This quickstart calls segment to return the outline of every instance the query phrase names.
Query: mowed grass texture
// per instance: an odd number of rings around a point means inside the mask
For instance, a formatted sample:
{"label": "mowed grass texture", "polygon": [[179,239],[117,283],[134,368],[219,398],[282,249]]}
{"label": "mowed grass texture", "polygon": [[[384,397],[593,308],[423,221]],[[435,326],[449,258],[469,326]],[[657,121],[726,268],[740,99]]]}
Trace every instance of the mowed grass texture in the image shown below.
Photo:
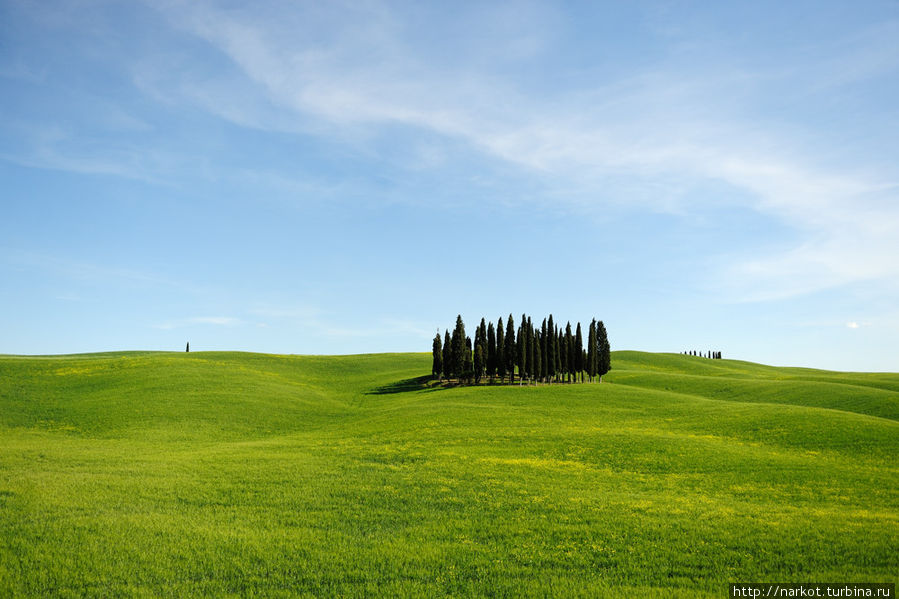
{"label": "mowed grass texture", "polygon": [[316,357],[226,353],[127,353],[50,357],[0,357],[0,596],[492,596],[725,597],[728,581],[898,582],[899,562],[899,375],[833,373],[673,355],[615,352],[612,371],[602,384],[436,388],[424,384],[431,356],[415,354]]}

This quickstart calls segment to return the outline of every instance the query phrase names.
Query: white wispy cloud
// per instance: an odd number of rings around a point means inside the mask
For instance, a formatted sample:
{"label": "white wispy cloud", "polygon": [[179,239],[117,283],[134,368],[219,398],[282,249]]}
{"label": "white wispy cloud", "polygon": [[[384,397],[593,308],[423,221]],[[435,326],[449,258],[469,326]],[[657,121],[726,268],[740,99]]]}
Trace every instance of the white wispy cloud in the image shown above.
{"label": "white wispy cloud", "polygon": [[[231,81],[242,104],[201,99],[205,93],[194,86],[192,93],[205,107],[219,106],[218,114],[241,125],[268,128],[286,127],[285,113],[295,115],[304,128],[328,134],[363,135],[373,126],[406,125],[464,141],[484,154],[552,178],[579,190],[571,196],[671,212],[697,210],[682,203],[683,190],[702,180],[723,182],[742,192],[738,201],[795,229],[797,237],[793,248],[762,248],[752,257],[734,257],[719,276],[734,298],[749,300],[779,299],[858,281],[899,277],[899,207],[898,173],[883,161],[867,173],[850,166],[835,169],[803,136],[802,129],[753,119],[752,99],[785,88],[792,77],[809,95],[894,71],[897,66],[895,23],[882,24],[870,35],[834,41],[834,51],[800,67],[777,65],[753,69],[691,69],[663,64],[620,80],[585,82],[576,89],[533,97],[517,86],[514,78],[497,76],[484,64],[447,61],[440,64],[419,59],[417,49],[405,40],[408,24],[378,3],[335,10],[313,9],[313,13],[224,10],[211,3],[172,3],[166,6],[172,20],[226,55],[252,91]],[[528,53],[540,52],[540,41],[531,44]],[[308,17],[321,31],[302,25]],[[218,78],[209,90],[228,82]],[[229,97],[216,90],[215,98]]]}
{"label": "white wispy cloud", "polygon": [[[380,2],[311,4],[267,3],[244,9],[208,1],[171,1],[147,4],[164,16],[175,32],[203,42],[219,59],[171,51],[128,57],[134,84],[151,99],[176,107],[185,102],[245,128],[318,135],[363,147],[383,130],[403,126],[463,144],[490,160],[513,165],[565,192],[546,194],[546,203],[565,201],[586,212],[606,206],[684,214],[706,209],[689,190],[710,180],[734,188],[733,197],[703,198],[704,203],[737,203],[791,228],[796,236],[789,246],[753,248],[753,255],[732,255],[709,277],[732,298],[751,301],[781,299],[857,281],[899,281],[899,174],[894,163],[868,147],[826,148],[800,124],[761,115],[755,104],[780,94],[810,102],[873,79],[892,77],[899,65],[899,22],[888,22],[809,49],[809,60],[729,64],[726,59],[691,62],[667,55],[622,74],[598,76],[586,68],[567,86],[541,85],[537,94],[524,75],[567,34],[556,8],[538,4],[486,9],[503,13],[455,16],[459,38],[431,44],[413,10],[400,10]],[[160,181],[186,161],[171,147],[161,150],[130,142],[92,147],[71,130],[51,127],[31,130],[28,150],[3,156],[6,160],[42,167]],[[144,120],[114,106],[107,111],[112,129],[146,128]],[[440,164],[442,153],[432,144],[420,144],[421,164]],[[278,186],[309,189],[282,175]],[[259,173],[259,180],[273,180],[277,174]],[[704,55],[714,55],[718,48],[710,44]],[[702,50],[702,38],[690,42]]]}

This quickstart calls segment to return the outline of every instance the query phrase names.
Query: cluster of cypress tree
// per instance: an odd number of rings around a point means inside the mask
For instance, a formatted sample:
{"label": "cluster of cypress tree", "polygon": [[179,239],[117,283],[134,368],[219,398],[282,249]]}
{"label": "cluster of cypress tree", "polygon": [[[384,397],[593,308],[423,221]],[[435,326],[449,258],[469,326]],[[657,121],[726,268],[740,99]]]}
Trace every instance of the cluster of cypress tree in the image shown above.
{"label": "cluster of cypress tree", "polygon": [[511,313],[504,326],[503,319],[499,318],[496,326],[482,318],[473,338],[466,336],[464,323],[460,314],[451,335],[447,329],[442,340],[439,330],[433,341],[432,351],[433,357],[432,376],[444,380],[456,379],[461,383],[479,383],[486,375],[492,383],[497,378],[514,383],[517,374],[519,383],[595,381],[610,370],[610,347],[605,327],[602,321],[593,320],[590,325],[585,348],[581,325],[577,323],[574,334],[570,322],[563,328],[556,326],[551,315],[537,327],[524,313],[517,331]]}
{"label": "cluster of cypress tree", "polygon": [[709,350],[705,355],[702,351],[697,352],[696,350],[690,350],[682,352],[685,355],[704,357],[711,359],[722,359],[722,351],[715,351]]}

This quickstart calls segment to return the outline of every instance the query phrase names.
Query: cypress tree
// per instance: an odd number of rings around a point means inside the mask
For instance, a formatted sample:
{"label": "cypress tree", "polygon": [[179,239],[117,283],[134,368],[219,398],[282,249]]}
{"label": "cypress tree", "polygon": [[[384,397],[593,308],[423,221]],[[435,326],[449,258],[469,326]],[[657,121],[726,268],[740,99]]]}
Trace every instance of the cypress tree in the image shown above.
{"label": "cypress tree", "polygon": [[506,370],[505,351],[504,330],[502,316],[498,320],[496,335],[497,335],[496,346],[496,363],[497,373],[502,383],[504,381]]}
{"label": "cypress tree", "polygon": [[486,325],[481,328],[481,337],[480,342],[475,349],[476,353],[479,346],[482,354],[481,358],[480,369],[478,373],[478,379],[482,378],[486,372],[487,348],[487,334]]}
{"label": "cypress tree", "polygon": [[483,343],[476,345],[474,356],[474,373],[475,383],[479,383],[484,369],[485,355]]}
{"label": "cypress tree", "polygon": [[597,348],[596,325],[596,321],[594,318],[590,325],[588,336],[587,363],[587,372],[590,382],[593,382],[597,372]]}
{"label": "cypress tree", "polygon": [[526,321],[523,314],[522,322],[518,329],[518,334],[516,344],[516,356],[518,365],[519,383],[522,383],[528,375],[527,370],[527,343],[528,335]]}
{"label": "cypress tree", "polygon": [[602,321],[597,322],[598,369],[598,373],[601,383],[602,379],[602,375],[606,374],[611,369],[610,356],[610,345],[608,339],[606,330]]}
{"label": "cypress tree", "polygon": [[554,361],[554,371],[558,376],[559,380],[561,381],[564,375],[562,370],[561,353],[561,331],[559,327],[556,327],[554,333],[554,347],[553,349],[554,353],[553,357]]}
{"label": "cypress tree", "polygon": [[572,378],[576,370],[575,366],[576,360],[574,350],[574,339],[571,326],[570,321],[566,323],[565,336],[565,346],[566,350],[564,358],[565,368],[569,383],[572,383]]}
{"label": "cypress tree", "polygon": [[505,345],[504,352],[505,366],[510,378],[510,383],[515,383],[516,344],[514,323],[512,315],[510,314],[507,321],[506,328]]}
{"label": "cypress tree", "polygon": [[458,315],[452,338],[452,350],[453,372],[460,381],[464,378],[465,370],[465,361],[466,337],[464,323],[460,315]]}
{"label": "cypress tree", "polygon": [[[473,364],[476,357],[478,347],[486,348],[486,326],[484,318],[482,318],[480,324],[476,327],[472,350]],[[474,372],[475,382],[479,381],[484,372],[485,366],[484,359],[485,361],[486,352],[484,349],[484,355],[479,366],[480,366],[480,370],[475,366],[473,366]]]}
{"label": "cypress tree", "polygon": [[190,349],[189,346],[189,342],[187,342],[186,347],[186,353],[189,353]]}
{"label": "cypress tree", "polygon": [[549,383],[554,382],[556,372],[555,351],[556,342],[554,325],[551,313],[548,318],[547,327],[547,337],[545,351],[545,358],[547,365],[546,375]]}
{"label": "cypress tree", "polygon": [[541,376],[544,380],[544,382],[548,382],[548,375],[547,354],[548,356],[547,347],[548,340],[547,329],[547,320],[545,317],[542,322],[540,339],[541,343],[540,350],[541,348],[541,364],[540,368],[541,372]]}
{"label": "cypress tree", "polygon": [[443,369],[442,358],[442,350],[441,337],[438,330],[433,342],[432,347],[432,354],[433,358],[432,367],[432,376],[439,379],[441,377]]}
{"label": "cypress tree", "polygon": [[517,330],[516,345],[516,363],[518,366],[518,374],[519,384],[523,383],[525,377],[526,346],[524,325],[520,325]]}
{"label": "cypress tree", "polygon": [[570,382],[570,374],[568,366],[568,336],[566,336],[564,330],[560,329],[559,357],[560,363],[560,377],[564,383],[567,377],[567,382]]}
{"label": "cypress tree", "polygon": [[535,341],[533,345],[534,353],[535,382],[543,379],[545,375],[543,369],[542,345],[543,341],[540,331],[538,329],[535,333]]}
{"label": "cypress tree", "polygon": [[577,382],[577,373],[578,353],[576,345],[576,338],[570,323],[568,323],[567,329],[569,357],[568,362],[572,382]]}
{"label": "cypress tree", "polygon": [[576,329],[575,338],[576,370],[582,383],[583,379],[585,367],[585,356],[584,352],[582,331],[580,322],[578,322]]}
{"label": "cypress tree", "polygon": [[486,369],[487,373],[492,383],[496,370],[496,334],[494,324],[490,321],[487,331],[487,348]]}
{"label": "cypress tree", "polygon": [[447,329],[445,332],[443,347],[443,366],[444,378],[448,380],[452,377],[452,356],[451,341],[449,332]]}
{"label": "cypress tree", "polygon": [[529,335],[527,325],[527,316],[522,312],[521,325],[520,323],[519,333],[521,337],[518,341],[519,353],[518,351],[519,371],[519,378],[522,380],[529,378],[530,374],[527,365]]}
{"label": "cypress tree", "polygon": [[474,374],[473,356],[472,347],[472,342],[470,337],[466,337],[465,342],[465,346],[463,358],[463,366],[462,370],[464,379],[468,382],[471,382]]}
{"label": "cypress tree", "polygon": [[527,349],[527,370],[529,381],[533,379],[536,383],[537,374],[536,369],[535,355],[536,337],[532,321],[528,316],[527,321],[528,340]]}

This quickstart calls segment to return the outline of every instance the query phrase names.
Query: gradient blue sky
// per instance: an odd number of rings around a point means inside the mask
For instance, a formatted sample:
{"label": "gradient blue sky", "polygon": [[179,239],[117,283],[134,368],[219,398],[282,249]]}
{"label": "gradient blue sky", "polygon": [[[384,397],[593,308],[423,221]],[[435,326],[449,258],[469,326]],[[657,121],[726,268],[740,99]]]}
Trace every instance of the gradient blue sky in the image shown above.
{"label": "gradient blue sky", "polygon": [[428,351],[436,328],[450,326],[459,311],[468,322],[524,312],[574,321],[605,320],[613,348],[664,351],[720,349],[727,356],[781,365],[899,372],[899,2],[846,2],[452,3],[330,2],[6,2],[0,11],[0,352],[34,354],[130,349],[224,349],[290,353]]}

